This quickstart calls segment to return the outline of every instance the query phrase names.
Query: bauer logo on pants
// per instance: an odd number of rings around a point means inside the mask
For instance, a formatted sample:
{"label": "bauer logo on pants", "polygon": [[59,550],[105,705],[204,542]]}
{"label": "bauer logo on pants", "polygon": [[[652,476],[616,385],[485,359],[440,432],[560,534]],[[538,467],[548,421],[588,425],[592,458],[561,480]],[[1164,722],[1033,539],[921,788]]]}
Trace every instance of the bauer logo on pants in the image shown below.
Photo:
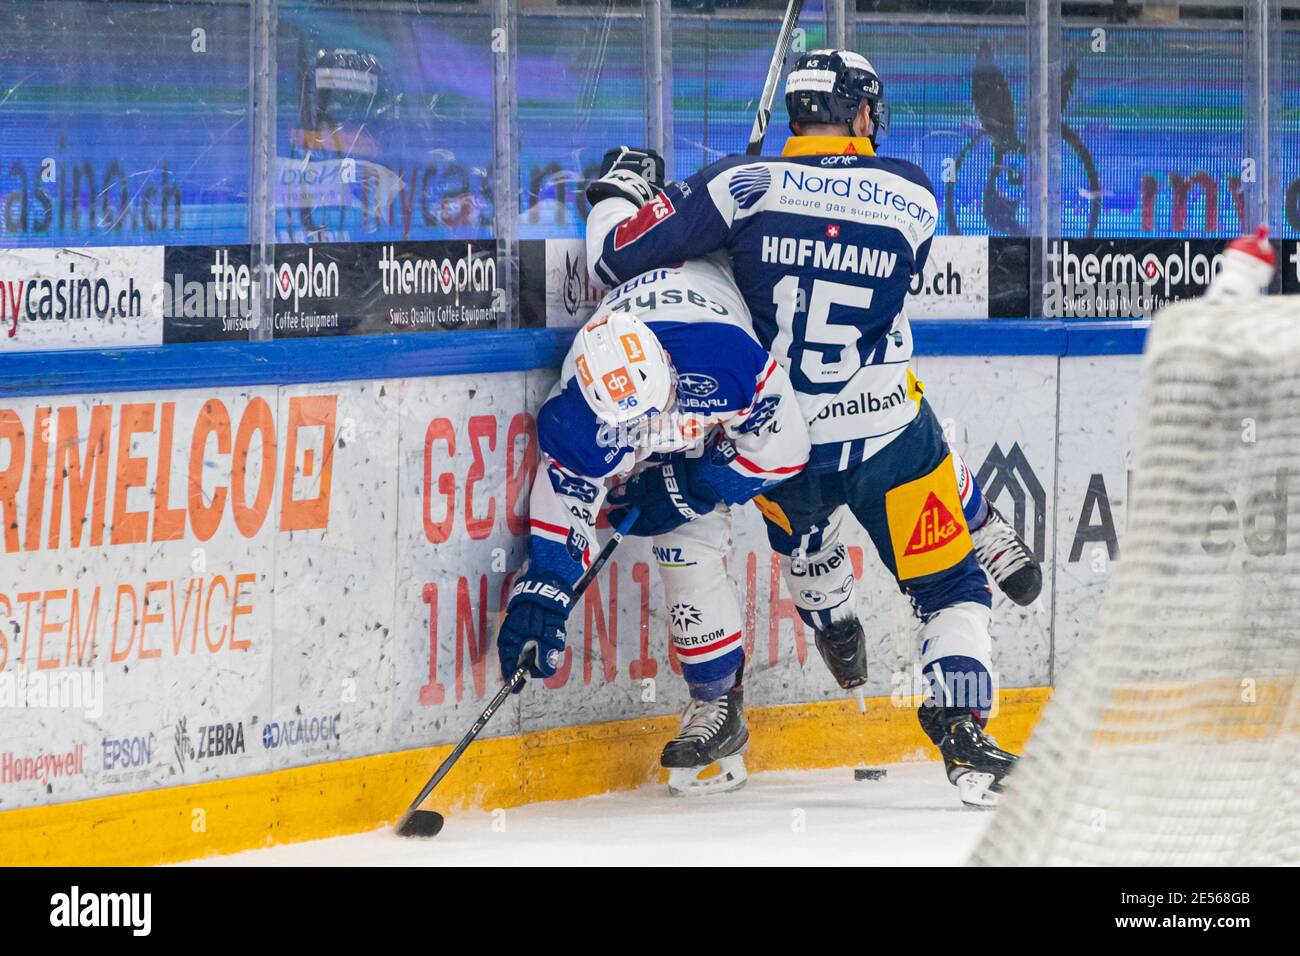
{"label": "bauer logo on pants", "polygon": [[892,489],[886,494],[886,506],[891,539],[899,580],[907,580],[940,572],[952,567],[972,551],[972,543],[965,521],[950,454],[929,474]]}

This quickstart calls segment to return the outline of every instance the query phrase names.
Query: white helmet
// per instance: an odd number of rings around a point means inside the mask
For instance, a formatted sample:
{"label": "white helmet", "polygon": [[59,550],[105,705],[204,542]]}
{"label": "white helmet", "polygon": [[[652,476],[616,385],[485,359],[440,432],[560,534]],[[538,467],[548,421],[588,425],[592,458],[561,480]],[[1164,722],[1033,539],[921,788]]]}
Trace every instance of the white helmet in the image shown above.
{"label": "white helmet", "polygon": [[674,374],[670,360],[656,336],[643,321],[629,314],[602,312],[579,331],[565,364],[564,377],[575,376],[585,400],[599,419],[610,425],[624,424],[648,415],[668,410],[674,393]]}

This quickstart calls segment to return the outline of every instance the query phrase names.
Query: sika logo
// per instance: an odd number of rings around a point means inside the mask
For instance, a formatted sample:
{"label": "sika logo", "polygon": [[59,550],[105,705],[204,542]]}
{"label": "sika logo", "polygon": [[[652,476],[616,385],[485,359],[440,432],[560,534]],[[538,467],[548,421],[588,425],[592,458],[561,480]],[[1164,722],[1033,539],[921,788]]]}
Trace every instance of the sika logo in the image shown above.
{"label": "sika logo", "polygon": [[931,491],[924,505],[920,516],[904,551],[904,555],[909,556],[923,554],[939,549],[955,538],[961,530],[961,526],[935,494]]}

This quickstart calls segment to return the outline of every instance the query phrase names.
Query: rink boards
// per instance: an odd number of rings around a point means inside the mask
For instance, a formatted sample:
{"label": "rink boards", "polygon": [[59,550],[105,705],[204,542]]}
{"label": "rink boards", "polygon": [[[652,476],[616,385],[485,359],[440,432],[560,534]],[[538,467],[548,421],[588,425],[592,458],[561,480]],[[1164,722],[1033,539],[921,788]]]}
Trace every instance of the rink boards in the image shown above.
{"label": "rink boards", "polygon": [[[98,824],[105,861],[168,859],[367,828],[395,816],[432,767],[430,748],[456,741],[499,685],[492,635],[511,573],[525,553],[527,496],[537,453],[533,416],[555,377],[551,368],[438,376],[0,397],[0,706],[0,811],[0,850],[6,861],[58,859],[57,827]],[[1133,354],[1064,355],[922,355],[915,367],[946,430],[999,507],[1046,560],[1043,607],[1023,610],[1000,600],[994,613],[995,665],[1003,689],[1045,688],[1090,623],[1122,541],[1130,439],[1140,360]],[[652,554],[643,541],[624,545],[571,620],[569,652],[557,677],[511,700],[484,733],[494,742],[449,778],[446,798],[461,805],[493,806],[632,786],[654,777],[654,756],[685,701]],[[870,716],[860,718],[828,676],[785,591],[753,508],[738,509],[731,571],[743,603],[757,765],[792,768],[930,757],[911,711],[919,689],[911,615],[860,532],[849,537],[873,668]],[[1045,693],[1013,693],[991,728],[1011,745],[1024,737]],[[949,341],[947,351],[967,352],[992,336]],[[1084,350],[1113,354],[1124,346],[1095,342]],[[1026,332],[1022,352],[1042,344]]]}

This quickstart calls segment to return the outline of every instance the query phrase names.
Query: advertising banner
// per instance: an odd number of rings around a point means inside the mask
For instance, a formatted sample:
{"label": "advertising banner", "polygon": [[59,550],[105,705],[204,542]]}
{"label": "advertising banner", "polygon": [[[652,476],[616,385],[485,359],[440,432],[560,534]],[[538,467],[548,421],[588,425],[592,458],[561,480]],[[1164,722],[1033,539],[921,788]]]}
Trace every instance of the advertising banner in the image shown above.
{"label": "advertising banner", "polygon": [[155,246],[50,249],[0,249],[0,352],[122,347],[160,344],[162,336],[162,304],[156,293],[162,278],[163,248]]}
{"label": "advertising banner", "polygon": [[[498,278],[498,243],[492,239],[454,241],[359,243],[282,244],[275,247],[275,266],[268,280],[273,290],[274,338],[285,338],[498,328],[506,314],[505,290]],[[166,249],[162,298],[165,310],[164,338],[165,342],[240,341],[249,339],[253,298],[260,278],[252,273],[248,246],[174,247]]]}
{"label": "advertising banner", "polygon": [[[556,374],[543,371],[282,387],[224,388],[7,401],[0,414],[0,809],[199,781],[455,740],[500,684],[494,634],[513,576],[526,554],[528,497],[539,456],[534,418]],[[1108,495],[1122,496],[1125,435],[1102,449],[1086,428],[1131,402],[1133,372],[1109,357],[1090,360],[1063,383],[1060,458],[1056,451],[1057,360],[1051,357],[923,358],[916,368],[953,447],[963,455],[990,497],[1042,558],[1051,583],[1054,557],[1077,570],[1107,543],[1093,473],[1103,474]],[[686,704],[656,565],[647,541],[626,541],[570,618],[568,650],[557,676],[513,699],[487,731],[493,735],[673,713]],[[795,610],[755,509],[734,508],[734,547],[727,570],[742,599],[748,701],[759,706],[841,698]],[[864,533],[848,520],[845,538],[873,668],[866,693],[908,704],[925,687],[917,671],[916,622]],[[1081,629],[1098,590],[1090,580],[1066,583],[1055,601],[1048,583],[1040,607],[1021,609],[995,596],[994,667],[1002,687],[1040,685],[1050,681],[1053,623],[1066,613]],[[1085,403],[1078,390],[1110,381]],[[1081,533],[1085,544],[1078,560],[1068,559]]]}

